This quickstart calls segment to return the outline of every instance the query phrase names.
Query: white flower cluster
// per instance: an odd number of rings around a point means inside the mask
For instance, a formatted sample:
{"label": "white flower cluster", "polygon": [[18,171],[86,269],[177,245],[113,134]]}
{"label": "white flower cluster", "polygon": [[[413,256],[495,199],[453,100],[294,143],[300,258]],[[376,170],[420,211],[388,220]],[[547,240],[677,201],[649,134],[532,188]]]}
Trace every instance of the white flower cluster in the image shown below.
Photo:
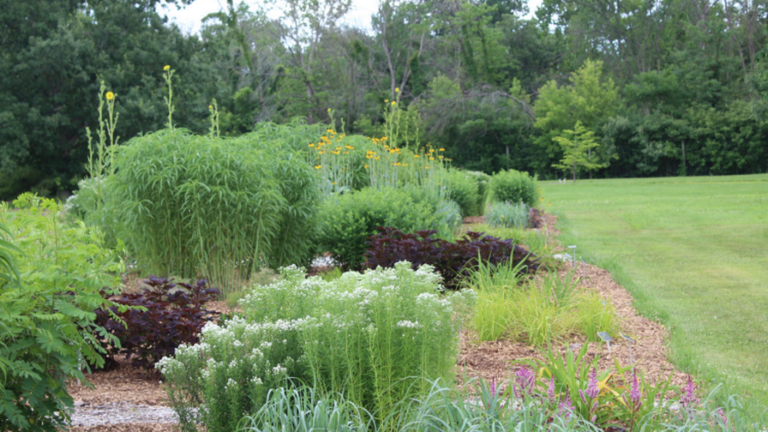
{"label": "white flower cluster", "polygon": [[421,327],[418,321],[413,322],[413,321],[406,320],[402,320],[397,323],[397,327],[404,328],[406,328],[417,329]]}

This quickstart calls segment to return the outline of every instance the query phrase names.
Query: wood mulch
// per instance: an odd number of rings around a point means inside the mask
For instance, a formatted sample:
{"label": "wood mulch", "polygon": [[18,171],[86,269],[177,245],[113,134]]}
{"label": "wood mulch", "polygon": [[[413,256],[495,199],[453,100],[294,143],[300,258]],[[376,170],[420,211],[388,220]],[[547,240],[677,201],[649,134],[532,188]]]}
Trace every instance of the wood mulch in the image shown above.
{"label": "wood mulch", "polygon": [[[633,339],[632,352],[638,369],[643,372],[647,380],[655,383],[672,375],[672,384],[684,385],[689,377],[678,370],[667,360],[665,340],[667,333],[662,325],[639,315],[632,305],[632,298],[626,290],[616,283],[608,272],[596,266],[581,263],[576,270],[577,276],[581,277],[581,289],[595,290],[610,301],[620,318],[623,332]],[[129,361],[123,360],[116,370],[95,373],[87,377],[94,387],[93,389],[77,383],[70,383],[69,391],[75,400],[87,404],[98,404],[125,401],[139,405],[161,406],[167,404],[162,382],[156,375],[132,368]],[[481,377],[487,380],[494,379],[505,387],[504,381],[508,381],[520,367],[511,362],[522,359],[541,358],[536,349],[525,344],[505,340],[479,343],[471,332],[464,330],[462,334],[460,355],[458,360],[457,377],[460,382],[473,377]],[[588,357],[590,361],[598,354],[602,356],[598,366],[602,371],[611,369],[616,358],[621,365],[629,365],[629,343],[622,339],[611,344],[612,351],[609,355],[606,344],[588,343]],[[70,429],[77,432],[113,432],[132,431],[163,432],[172,430],[172,424],[121,424]],[[543,231],[555,238],[560,232],[555,228],[556,217],[549,214],[541,214]],[[584,338],[572,337],[558,349],[563,353],[569,349],[567,345],[582,344]],[[483,217],[465,218],[467,225],[485,222]],[[229,311],[224,302],[217,302],[211,309]],[[566,272],[570,264],[566,264],[560,272]]]}

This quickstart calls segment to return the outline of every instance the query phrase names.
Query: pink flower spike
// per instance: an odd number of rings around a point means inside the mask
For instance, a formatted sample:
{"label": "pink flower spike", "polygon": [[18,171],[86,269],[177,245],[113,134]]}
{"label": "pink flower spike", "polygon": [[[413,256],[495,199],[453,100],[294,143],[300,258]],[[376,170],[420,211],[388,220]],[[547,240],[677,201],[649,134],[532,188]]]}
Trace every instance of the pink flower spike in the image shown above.
{"label": "pink flower spike", "polygon": [[571,401],[568,397],[565,400],[558,405],[558,415],[566,419],[569,418],[569,417],[572,412],[572,406]]}
{"label": "pink flower spike", "polygon": [[683,394],[681,396],[680,403],[683,407],[687,408],[697,404],[699,401],[695,394],[695,386],[690,375],[689,374],[687,386],[686,384]]}
{"label": "pink flower spike", "polygon": [[496,396],[496,390],[497,390],[495,381],[495,377],[492,377],[492,380],[490,386],[490,392],[491,396],[495,398]]}
{"label": "pink flower spike", "polygon": [[551,377],[547,392],[547,395],[550,400],[554,400],[555,398],[555,390],[554,379],[555,378]]}
{"label": "pink flower spike", "polygon": [[591,398],[596,398],[599,394],[599,388],[597,379],[596,368],[593,368],[591,372],[589,377],[589,381],[586,393],[587,396]]}
{"label": "pink flower spike", "polygon": [[633,403],[638,406],[641,402],[641,394],[636,374],[633,371],[633,380],[630,392],[630,398]]}
{"label": "pink flower spike", "polygon": [[716,411],[716,412],[720,417],[723,422],[723,426],[727,426],[728,421],[727,417],[724,412],[721,406]]}

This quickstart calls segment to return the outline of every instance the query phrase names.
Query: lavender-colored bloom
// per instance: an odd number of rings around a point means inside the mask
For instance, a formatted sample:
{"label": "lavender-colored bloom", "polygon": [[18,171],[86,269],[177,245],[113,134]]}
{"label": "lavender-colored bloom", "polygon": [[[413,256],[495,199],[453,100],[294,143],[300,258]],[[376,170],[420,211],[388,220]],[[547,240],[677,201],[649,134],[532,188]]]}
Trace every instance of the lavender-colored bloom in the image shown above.
{"label": "lavender-colored bloom", "polygon": [[586,405],[587,403],[587,401],[584,394],[583,390],[579,389],[579,395],[582,402]]}
{"label": "lavender-colored bloom", "polygon": [[554,400],[555,398],[555,390],[554,379],[555,378],[551,377],[547,392],[547,395],[550,400]]}
{"label": "lavender-colored bloom", "polygon": [[534,388],[535,378],[533,371],[525,367],[524,367],[516,372],[516,383],[514,387],[514,392],[516,397],[519,398],[523,395],[530,394]]}
{"label": "lavender-colored bloom", "polygon": [[599,394],[599,388],[597,379],[596,368],[593,368],[591,372],[589,377],[589,381],[586,393],[586,397],[587,396],[591,398],[596,398]]}
{"label": "lavender-colored bloom", "polygon": [[682,395],[680,400],[680,404],[684,407],[687,408],[697,404],[699,401],[694,392],[695,388],[694,384],[690,375],[689,375],[688,379],[688,383],[685,387]]}
{"label": "lavender-colored bloom", "polygon": [[572,412],[572,404],[570,399],[566,398],[565,400],[561,402],[558,406],[558,416],[566,419],[569,418]]}
{"label": "lavender-colored bloom", "polygon": [[492,377],[492,380],[490,386],[490,391],[491,397],[496,397],[496,392],[497,390],[495,381],[495,377]]}
{"label": "lavender-colored bloom", "polygon": [[635,373],[633,373],[633,380],[630,392],[630,398],[633,404],[638,406],[641,402],[641,394],[637,377]]}
{"label": "lavender-colored bloom", "polygon": [[716,412],[720,417],[723,422],[723,426],[727,426],[728,420],[726,415],[721,406],[716,410]]}

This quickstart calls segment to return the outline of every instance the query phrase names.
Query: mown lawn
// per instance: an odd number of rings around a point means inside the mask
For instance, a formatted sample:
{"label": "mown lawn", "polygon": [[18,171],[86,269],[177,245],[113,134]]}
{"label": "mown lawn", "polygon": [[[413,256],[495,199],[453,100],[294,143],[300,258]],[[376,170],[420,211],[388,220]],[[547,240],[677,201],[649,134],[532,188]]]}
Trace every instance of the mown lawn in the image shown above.
{"label": "mown lawn", "polygon": [[564,245],[577,244],[577,254],[609,270],[634,296],[636,306],[644,315],[658,319],[671,329],[670,345],[672,360],[682,369],[712,384],[725,383],[728,392],[747,395],[751,408],[768,407],[768,175],[605,180],[580,180],[575,183],[542,182],[544,208],[560,216],[561,240]]}

